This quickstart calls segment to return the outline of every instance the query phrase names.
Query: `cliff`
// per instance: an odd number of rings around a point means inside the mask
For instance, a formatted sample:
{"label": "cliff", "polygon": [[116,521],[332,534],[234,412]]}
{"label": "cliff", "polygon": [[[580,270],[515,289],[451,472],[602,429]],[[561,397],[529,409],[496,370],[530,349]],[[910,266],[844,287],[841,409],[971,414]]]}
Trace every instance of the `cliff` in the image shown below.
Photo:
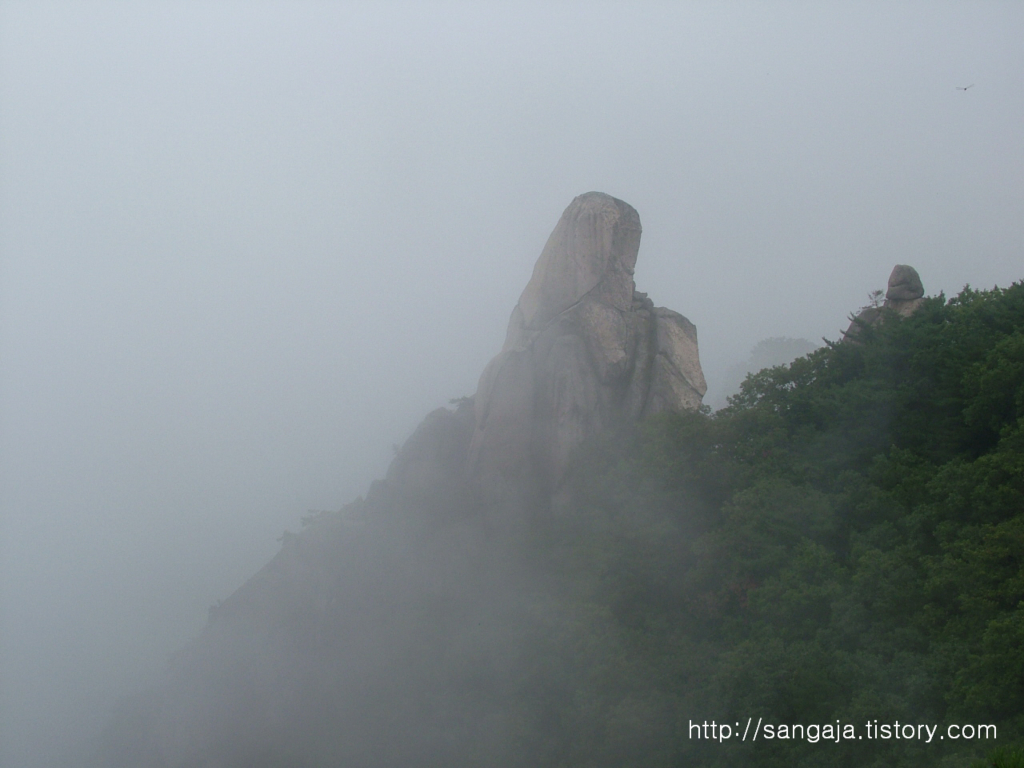
{"label": "cliff", "polygon": [[474,430],[469,452],[470,473],[482,487],[493,493],[510,486],[530,489],[542,497],[558,489],[574,452],[583,442],[617,426],[665,411],[697,409],[707,388],[698,357],[696,328],[684,316],[665,308],[656,308],[646,295],[635,290],[633,275],[641,237],[640,217],[631,206],[607,195],[593,192],[577,197],[567,208],[552,233],[511,316],[503,349],[484,369],[475,399]]}
{"label": "cliff", "polygon": [[565,483],[575,453],[585,441],[655,413],[698,408],[705,390],[694,324],[636,292],[633,279],[641,232],[638,214],[628,204],[599,192],[577,196],[558,221],[511,316],[504,346],[483,372],[475,397],[428,414],[365,497],[285,538],[280,554],[212,612],[202,635],[174,659],[162,684],[126,705],[104,737],[94,765],[143,767],[315,765],[382,766],[518,765],[515,743],[544,727],[542,710],[520,704],[536,697],[536,665],[559,600],[531,563],[535,521],[549,510],[551,499]]}

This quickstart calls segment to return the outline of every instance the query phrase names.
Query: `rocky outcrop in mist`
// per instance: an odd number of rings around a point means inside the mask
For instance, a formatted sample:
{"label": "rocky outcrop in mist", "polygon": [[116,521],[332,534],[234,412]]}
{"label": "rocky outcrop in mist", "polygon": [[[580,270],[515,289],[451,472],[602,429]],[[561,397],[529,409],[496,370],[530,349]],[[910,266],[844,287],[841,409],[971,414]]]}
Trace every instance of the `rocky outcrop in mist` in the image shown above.
{"label": "rocky outcrop in mist", "polygon": [[495,491],[514,485],[536,486],[543,494],[558,488],[574,451],[584,441],[614,427],[663,411],[698,408],[707,389],[698,356],[696,327],[680,314],[654,305],[646,295],[635,290],[633,275],[641,237],[640,217],[631,206],[606,194],[591,192],[573,200],[554,229],[511,316],[503,348],[483,371],[475,399],[474,428],[469,454],[470,473],[482,487]]}
{"label": "rocky outcrop in mist", "polygon": [[409,507],[438,506],[427,499],[465,492],[477,494],[493,515],[515,525],[523,522],[522,509],[542,509],[564,481],[573,454],[584,441],[659,412],[697,409],[707,388],[699,361],[696,327],[673,310],[654,306],[647,294],[636,291],[633,277],[641,236],[639,214],[628,204],[603,193],[593,192],[575,197],[556,225],[510,318],[504,346],[483,370],[475,397],[454,412],[442,408],[430,414],[399,453],[388,473],[385,486]]}
{"label": "rocky outcrop in mist", "polygon": [[907,317],[913,314],[924,301],[924,290],[921,278],[914,267],[906,265],[896,265],[889,277],[885,299],[881,306],[869,306],[864,308],[853,318],[843,337],[843,341],[856,341],[864,328],[876,325],[884,320],[889,315]]}
{"label": "rocky outcrop in mist", "polygon": [[699,361],[695,326],[680,314],[654,305],[632,282],[641,233],[638,213],[626,203],[599,192],[577,196],[558,222],[511,317],[504,346],[483,372],[476,396],[428,414],[364,498],[314,520],[299,534],[287,534],[279,555],[212,611],[204,633],[174,659],[162,684],[126,704],[104,736],[91,765],[107,768],[222,768],[248,766],[532,766],[557,762],[549,714],[536,704],[565,695],[564,684],[542,676],[537,665],[565,650],[552,640],[554,619],[565,614],[531,561],[530,523],[550,509],[551,499],[565,481],[574,452],[588,439],[656,413],[698,408],[706,388]]}

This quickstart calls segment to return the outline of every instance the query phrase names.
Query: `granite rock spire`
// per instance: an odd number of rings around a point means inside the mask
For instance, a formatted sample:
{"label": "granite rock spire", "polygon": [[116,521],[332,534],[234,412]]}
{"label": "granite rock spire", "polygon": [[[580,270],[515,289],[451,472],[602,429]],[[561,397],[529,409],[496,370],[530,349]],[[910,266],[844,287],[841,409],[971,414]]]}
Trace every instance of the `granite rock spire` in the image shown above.
{"label": "granite rock spire", "polygon": [[475,398],[474,427],[468,458],[469,475],[488,489],[527,485],[546,495],[555,491],[564,476],[571,454],[584,441],[612,427],[663,411],[697,409],[707,388],[698,357],[696,327],[680,314],[654,306],[645,293],[636,292],[633,277],[642,231],[639,216],[631,206],[604,193],[591,192],[573,199],[553,231],[511,316],[503,349],[484,369]]}

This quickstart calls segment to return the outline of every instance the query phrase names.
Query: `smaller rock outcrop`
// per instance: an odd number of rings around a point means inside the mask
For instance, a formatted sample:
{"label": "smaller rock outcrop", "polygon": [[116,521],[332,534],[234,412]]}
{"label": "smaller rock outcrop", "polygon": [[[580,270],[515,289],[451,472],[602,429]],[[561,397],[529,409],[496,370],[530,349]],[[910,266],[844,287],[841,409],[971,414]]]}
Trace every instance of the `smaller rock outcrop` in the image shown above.
{"label": "smaller rock outcrop", "polygon": [[913,267],[906,265],[896,265],[891,274],[889,280],[883,308],[889,308],[904,317],[911,316],[923,302],[924,290],[922,282],[918,273]]}
{"label": "smaller rock outcrop", "polygon": [[862,309],[856,316],[852,317],[851,322],[843,336],[844,341],[856,342],[865,328],[877,325],[884,320],[887,314],[893,314],[903,317],[908,317],[914,313],[924,301],[924,288],[918,272],[910,265],[896,265],[889,277],[885,299],[881,306],[869,306]]}

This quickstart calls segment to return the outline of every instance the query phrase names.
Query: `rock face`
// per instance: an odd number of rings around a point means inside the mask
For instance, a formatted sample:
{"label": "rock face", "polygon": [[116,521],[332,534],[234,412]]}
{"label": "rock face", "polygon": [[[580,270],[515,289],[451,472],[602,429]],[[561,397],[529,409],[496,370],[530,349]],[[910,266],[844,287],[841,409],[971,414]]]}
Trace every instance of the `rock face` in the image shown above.
{"label": "rock face", "polygon": [[696,409],[707,389],[699,362],[696,327],[680,314],[653,305],[646,295],[635,290],[633,275],[641,234],[639,216],[631,206],[605,194],[593,192],[578,196],[564,212],[543,251],[511,317],[503,349],[484,369],[475,398],[474,429],[469,449],[468,472],[482,486],[499,491],[530,488],[542,494],[554,492],[563,477],[572,451],[588,438],[618,424],[666,410]]}
{"label": "rock face", "polygon": [[844,334],[844,341],[855,341],[866,327],[878,325],[890,312],[902,317],[909,317],[923,304],[924,288],[919,275],[913,267],[906,265],[896,265],[889,278],[884,302],[881,307],[873,306],[862,309],[851,321],[850,325]]}
{"label": "rock face", "polygon": [[891,309],[900,315],[905,317],[911,315],[923,303],[924,290],[922,282],[918,273],[913,267],[906,265],[896,265],[889,278],[885,300],[883,307]]}

